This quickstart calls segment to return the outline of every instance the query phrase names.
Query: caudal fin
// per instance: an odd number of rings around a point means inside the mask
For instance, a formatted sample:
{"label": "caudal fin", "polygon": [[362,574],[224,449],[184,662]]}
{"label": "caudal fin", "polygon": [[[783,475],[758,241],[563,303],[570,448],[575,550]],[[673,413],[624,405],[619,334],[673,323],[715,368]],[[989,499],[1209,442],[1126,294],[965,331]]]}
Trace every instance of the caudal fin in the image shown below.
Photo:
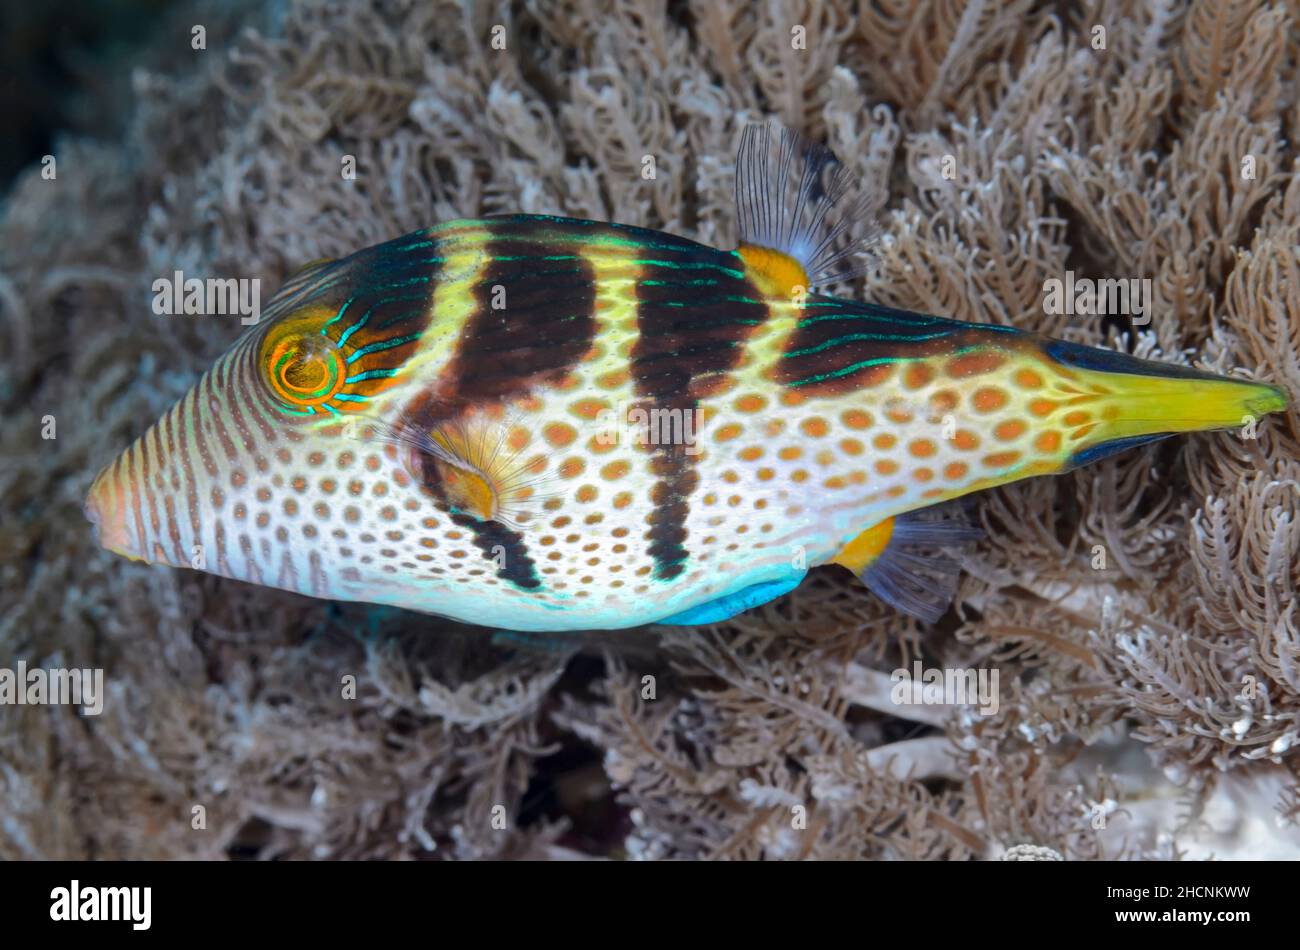
{"label": "caudal fin", "polygon": [[1076,440],[1078,447],[1067,463],[1068,468],[1081,466],[1142,443],[1178,433],[1250,426],[1268,414],[1285,410],[1288,402],[1285,392],[1275,385],[1224,377],[1178,365],[1138,359],[1127,354],[1053,341],[1044,347],[1045,354],[1065,370],[1064,376],[1089,408]]}

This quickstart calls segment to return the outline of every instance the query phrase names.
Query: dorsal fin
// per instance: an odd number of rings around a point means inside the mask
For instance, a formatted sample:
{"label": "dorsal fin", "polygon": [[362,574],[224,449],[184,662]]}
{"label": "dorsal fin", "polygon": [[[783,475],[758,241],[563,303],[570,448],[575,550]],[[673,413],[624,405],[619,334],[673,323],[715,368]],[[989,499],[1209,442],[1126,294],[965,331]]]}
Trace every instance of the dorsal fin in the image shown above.
{"label": "dorsal fin", "polygon": [[738,153],[735,185],[739,236],[742,252],[747,246],[777,252],[801,266],[811,287],[831,283],[860,274],[865,266],[859,258],[878,233],[871,219],[869,196],[862,194],[846,168],[830,150],[790,130],[761,123],[745,126]]}
{"label": "dorsal fin", "polygon": [[961,505],[947,504],[910,512],[872,526],[851,540],[832,561],[856,573],[871,591],[895,608],[929,623],[936,623],[947,610],[955,595],[959,576],[959,564],[943,550],[965,545],[979,538],[982,532],[969,521]]}

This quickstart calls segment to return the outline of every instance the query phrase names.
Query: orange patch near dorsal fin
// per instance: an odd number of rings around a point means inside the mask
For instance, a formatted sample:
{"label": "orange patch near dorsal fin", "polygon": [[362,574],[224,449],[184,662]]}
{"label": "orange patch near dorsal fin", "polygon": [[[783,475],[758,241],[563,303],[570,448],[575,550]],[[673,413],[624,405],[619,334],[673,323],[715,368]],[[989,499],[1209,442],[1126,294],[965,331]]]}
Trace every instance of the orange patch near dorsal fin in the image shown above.
{"label": "orange patch near dorsal fin", "polygon": [[768,297],[795,300],[801,300],[810,290],[810,278],[801,263],[789,255],[766,247],[744,244],[736,251],[746,264],[747,273],[762,293]]}
{"label": "orange patch near dorsal fin", "polygon": [[740,252],[753,275],[765,275],[772,282],[776,296],[788,297],[796,286],[808,288],[841,280],[862,272],[861,254],[874,239],[876,230],[871,214],[873,202],[831,150],[788,130],[755,123],[743,129],[736,165],[735,193]]}

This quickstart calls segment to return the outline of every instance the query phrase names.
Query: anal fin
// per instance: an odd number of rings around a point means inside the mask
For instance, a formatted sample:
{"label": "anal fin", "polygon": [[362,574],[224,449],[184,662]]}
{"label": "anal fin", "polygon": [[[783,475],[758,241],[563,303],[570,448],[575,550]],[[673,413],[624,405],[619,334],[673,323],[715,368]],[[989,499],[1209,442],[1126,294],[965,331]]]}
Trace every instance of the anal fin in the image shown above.
{"label": "anal fin", "polygon": [[929,623],[936,623],[947,610],[955,595],[960,573],[959,563],[944,550],[968,544],[980,537],[981,532],[966,519],[960,506],[945,506],[903,514],[872,526],[850,540],[831,561],[852,570],[873,593],[897,609]]}

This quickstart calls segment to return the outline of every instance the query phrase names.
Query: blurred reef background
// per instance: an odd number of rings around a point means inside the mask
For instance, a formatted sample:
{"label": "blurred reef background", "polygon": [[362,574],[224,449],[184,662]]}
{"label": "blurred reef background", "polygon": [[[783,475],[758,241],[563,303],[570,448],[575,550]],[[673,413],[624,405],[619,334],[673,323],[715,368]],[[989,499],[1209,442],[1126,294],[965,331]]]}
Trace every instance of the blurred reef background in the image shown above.
{"label": "blurred reef background", "polygon": [[[998,858],[1020,845],[1048,848],[1064,857],[1300,857],[1300,417],[1299,1],[1198,0],[1194,2],[589,0],[140,3],[5,4],[4,154],[0,244],[0,662],[105,668],[108,696],[98,718],[62,707],[0,707],[0,858]],[[819,569],[796,593],[712,629],[641,631],[530,645],[420,615],[318,601],[187,571],[131,564],[97,548],[80,506],[92,476],[181,395],[241,330],[237,318],[155,316],[150,283],[173,272],[263,278],[267,293],[296,268],[447,219],[497,212],[549,212],[650,226],[731,247],[733,158],[741,124],[770,117],[826,143],[876,192],[882,235],[872,272],[851,291],[893,306],[1026,328],[1276,382],[1293,395],[1291,413],[1262,422],[1255,440],[1224,432],[1157,443],[1062,478],[1034,480],[978,497],[987,537],[969,560],[957,609],[932,630],[888,610],[846,573]],[[1043,313],[1043,285],[1065,274],[1151,278],[1156,297],[1150,327]],[[891,703],[889,672],[918,660],[931,667],[991,667],[1001,672],[999,713]],[[343,155],[356,156],[356,181],[340,176]],[[656,156],[657,178],[642,178],[642,156]]]}

